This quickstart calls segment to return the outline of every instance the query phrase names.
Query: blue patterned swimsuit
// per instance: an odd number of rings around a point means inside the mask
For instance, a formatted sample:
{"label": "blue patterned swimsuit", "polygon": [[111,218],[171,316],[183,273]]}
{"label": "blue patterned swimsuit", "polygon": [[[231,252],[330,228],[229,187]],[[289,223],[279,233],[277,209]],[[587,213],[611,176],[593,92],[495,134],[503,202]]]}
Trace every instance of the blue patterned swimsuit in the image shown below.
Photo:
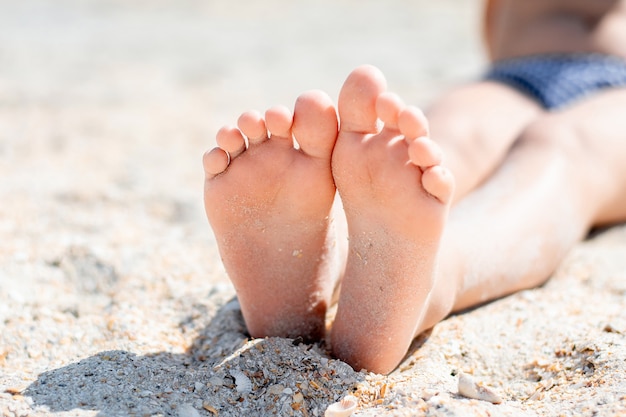
{"label": "blue patterned swimsuit", "polygon": [[557,54],[532,56],[496,61],[486,75],[485,79],[499,82],[510,86],[528,95],[536,100],[548,110],[552,110],[562,108],[580,99],[606,88],[617,87],[626,87],[626,60],[614,56],[598,54]]}

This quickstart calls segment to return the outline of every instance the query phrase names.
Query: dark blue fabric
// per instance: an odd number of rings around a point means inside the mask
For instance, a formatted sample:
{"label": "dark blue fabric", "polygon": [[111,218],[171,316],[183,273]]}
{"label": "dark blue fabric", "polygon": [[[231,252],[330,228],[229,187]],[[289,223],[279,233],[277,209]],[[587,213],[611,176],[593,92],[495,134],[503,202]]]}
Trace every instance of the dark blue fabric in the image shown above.
{"label": "dark blue fabric", "polygon": [[500,82],[510,86],[532,97],[547,109],[558,109],[566,106],[601,89],[613,87],[626,87],[626,61],[616,57],[598,54],[574,54],[570,55],[552,55],[523,57],[495,62],[484,79]]}

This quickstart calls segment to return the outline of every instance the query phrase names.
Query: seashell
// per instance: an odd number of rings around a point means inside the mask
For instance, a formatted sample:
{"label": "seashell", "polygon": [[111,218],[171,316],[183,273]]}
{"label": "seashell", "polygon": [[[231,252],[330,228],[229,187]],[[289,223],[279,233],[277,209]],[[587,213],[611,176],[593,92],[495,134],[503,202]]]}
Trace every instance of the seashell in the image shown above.
{"label": "seashell", "polygon": [[203,405],[203,409],[214,415],[219,415],[219,414],[218,410],[209,403],[208,402],[204,402]]}
{"label": "seashell", "polygon": [[357,407],[358,401],[356,397],[351,395],[348,395],[338,402],[329,405],[325,412],[324,417],[347,417],[353,414]]}
{"label": "seashell", "polygon": [[501,397],[492,389],[477,382],[470,376],[464,373],[460,373],[458,381],[458,393],[464,397],[486,401],[496,404],[500,404],[502,401]]}
{"label": "seashell", "polygon": [[241,394],[249,394],[252,390],[252,383],[249,377],[245,375],[242,371],[238,370],[231,370],[230,375],[235,379],[236,391]]}

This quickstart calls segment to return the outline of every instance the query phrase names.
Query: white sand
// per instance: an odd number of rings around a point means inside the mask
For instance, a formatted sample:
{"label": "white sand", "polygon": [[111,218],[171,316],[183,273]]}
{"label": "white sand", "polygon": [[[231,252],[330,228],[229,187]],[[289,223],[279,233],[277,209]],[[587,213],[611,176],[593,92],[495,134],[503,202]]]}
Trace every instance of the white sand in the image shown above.
{"label": "white sand", "polygon": [[[242,110],[292,103],[299,92],[318,87],[335,94],[351,68],[365,62],[377,65],[388,75],[390,86],[411,102],[423,104],[444,87],[478,75],[483,65],[476,29],[476,0],[301,2],[205,1],[1,0],[0,12],[0,415],[111,416],[279,415],[320,416],[328,404],[351,392],[362,402],[358,415],[497,416],[617,415],[626,413],[626,227],[615,227],[578,247],[547,286],[520,293],[446,320],[418,341],[401,367],[389,377],[359,372],[325,355],[323,348],[281,339],[249,341],[203,213],[201,157],[221,123],[232,123]],[[466,373],[497,391],[505,402],[498,405],[457,396],[457,373]],[[251,380],[251,393],[239,392],[233,376],[239,370]]]}

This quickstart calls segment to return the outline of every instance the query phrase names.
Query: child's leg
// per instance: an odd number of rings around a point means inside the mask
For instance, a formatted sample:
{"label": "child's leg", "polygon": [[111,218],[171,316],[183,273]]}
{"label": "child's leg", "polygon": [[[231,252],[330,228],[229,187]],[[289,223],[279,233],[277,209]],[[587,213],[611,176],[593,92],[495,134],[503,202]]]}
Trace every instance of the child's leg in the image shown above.
{"label": "child's leg", "polygon": [[[431,299],[427,321],[421,327],[422,331],[443,319],[452,309],[458,310],[526,288],[532,287],[544,282],[560,263],[570,248],[585,236],[591,226],[626,220],[626,123],[622,113],[626,107],[626,90],[612,90],[597,95],[565,111],[544,116],[526,129],[498,171],[482,186],[469,195],[452,210],[444,241],[438,277]],[[450,287],[457,287],[458,293],[453,300],[450,296]]]}
{"label": "child's leg", "polygon": [[[275,108],[268,111],[264,118],[254,112],[244,113],[239,120],[239,128],[222,128],[217,135],[218,147],[204,155],[205,181],[205,208],[219,248],[225,268],[235,287],[248,329],[252,336],[280,336],[316,339],[323,336],[325,315],[340,267],[333,232],[331,210],[336,191],[331,172],[330,160],[338,129],[336,111],[329,97],[319,91],[301,95],[296,103],[293,118],[286,108]],[[293,136],[300,147],[294,147]]]}
{"label": "child's leg", "polygon": [[[445,210],[431,208],[436,204],[415,197],[431,187],[423,178],[403,174],[409,168],[418,168],[398,156],[405,135],[410,139],[418,129],[404,129],[400,112],[400,131],[394,128],[393,118],[384,112],[378,112],[388,125],[379,135],[366,135],[374,124],[370,103],[384,90],[377,73],[360,73],[356,83],[354,72],[344,86],[339,104],[340,118],[348,118],[340,133],[333,157],[333,172],[346,209],[350,238],[350,251],[332,338],[334,353],[354,366],[381,372],[390,372],[402,358],[413,336],[440,321],[454,308],[462,308],[543,282],[556,267],[567,251],[584,236],[590,226],[598,220],[626,219],[626,171],[622,162],[626,157],[626,124],[618,115],[626,104],[626,92],[604,93],[567,112],[547,116],[528,128],[494,175],[453,209],[441,250],[437,250],[437,240],[445,222]],[[425,160],[434,152],[432,147],[411,154],[411,161]],[[416,152],[415,146],[404,147],[405,152]],[[375,142],[387,143],[373,149]],[[438,255],[438,270],[433,272]]]}
{"label": "child's leg", "polygon": [[516,139],[527,125],[545,112],[539,104],[516,90],[500,83],[489,81],[482,81],[459,87],[443,95],[426,112],[432,137],[442,149],[444,154],[444,164],[452,173],[456,181],[454,201],[458,201],[477,186],[497,168]]}

